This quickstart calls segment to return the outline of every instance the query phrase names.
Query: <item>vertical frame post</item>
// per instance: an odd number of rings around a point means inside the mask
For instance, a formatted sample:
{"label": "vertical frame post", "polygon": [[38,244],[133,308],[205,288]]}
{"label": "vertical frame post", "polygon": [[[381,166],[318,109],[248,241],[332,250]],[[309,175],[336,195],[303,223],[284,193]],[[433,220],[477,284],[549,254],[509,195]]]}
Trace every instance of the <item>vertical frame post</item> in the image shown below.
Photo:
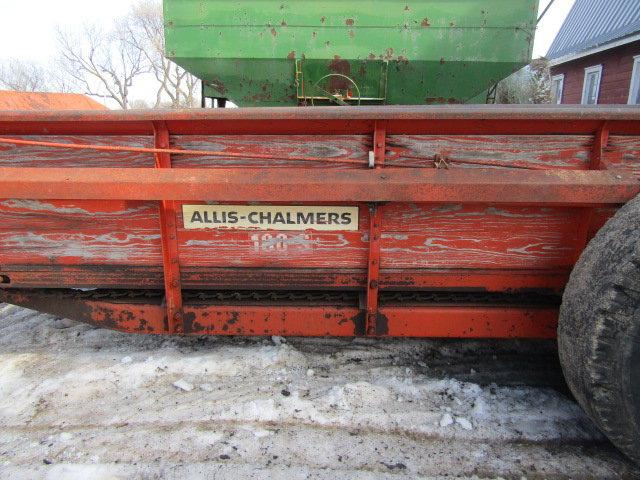
{"label": "vertical frame post", "polygon": [[[177,236],[176,213],[176,201],[160,201],[159,210],[163,259],[166,313],[166,328],[168,333],[184,333],[183,322],[183,312],[179,256]],[[153,122],[155,148],[166,149],[170,146],[169,132],[165,122]],[[169,153],[155,153],[156,168],[171,168],[171,159]]]}
{"label": "vertical frame post", "polygon": [[[596,132],[594,138],[588,168],[590,170],[599,170],[603,167],[602,163],[604,150],[608,143],[609,137],[609,129],[608,125],[605,121]],[[593,219],[594,209],[590,207],[581,209],[579,217],[576,248],[574,254],[574,261],[577,261],[588,242],[590,227]]]}
{"label": "vertical frame post", "polygon": [[[371,336],[380,334],[377,327],[379,311],[379,281],[381,250],[380,244],[381,240],[382,206],[374,203],[369,206],[369,219],[370,223],[369,230],[369,245],[367,279],[366,304],[365,329],[366,335]],[[386,145],[386,125],[382,122],[376,121],[374,125],[373,148],[374,168],[381,169],[384,165]]]}
{"label": "vertical frame post", "polygon": [[603,150],[607,146],[609,138],[609,129],[608,125],[605,121],[595,134],[591,155],[589,167],[590,170],[598,170],[602,168],[602,164]]}

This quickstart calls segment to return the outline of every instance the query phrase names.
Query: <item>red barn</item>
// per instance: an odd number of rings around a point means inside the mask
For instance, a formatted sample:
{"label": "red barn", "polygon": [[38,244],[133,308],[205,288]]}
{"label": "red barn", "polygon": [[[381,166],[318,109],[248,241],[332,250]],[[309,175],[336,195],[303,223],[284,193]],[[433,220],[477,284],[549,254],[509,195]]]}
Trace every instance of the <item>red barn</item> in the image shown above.
{"label": "red barn", "polygon": [[574,5],[547,53],[551,66],[553,99],[559,104],[640,104],[640,0],[576,0]]}

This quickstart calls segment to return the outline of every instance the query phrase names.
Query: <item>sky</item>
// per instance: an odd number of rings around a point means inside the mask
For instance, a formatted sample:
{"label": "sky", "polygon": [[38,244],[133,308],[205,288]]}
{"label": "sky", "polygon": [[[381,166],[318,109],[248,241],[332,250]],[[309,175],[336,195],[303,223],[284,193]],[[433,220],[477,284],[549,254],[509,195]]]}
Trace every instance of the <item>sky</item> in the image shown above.
{"label": "sky", "polygon": [[[2,24],[0,31],[0,59],[14,57],[47,63],[56,55],[56,26],[60,25],[63,29],[73,30],[79,28],[86,22],[104,24],[107,28],[114,18],[125,15],[135,0],[25,0],[21,1],[9,0],[0,0],[0,17]],[[538,26],[533,53],[534,58],[544,56],[575,0],[556,0]],[[552,0],[540,0],[540,13],[546,6]]]}
{"label": "sky", "polygon": [[34,0],[24,1],[0,0],[0,17],[2,24],[0,31],[0,58],[14,57],[46,62],[52,59],[56,51],[56,25],[68,26],[70,30],[81,27],[85,22],[109,25],[114,18],[125,15],[135,0]]}

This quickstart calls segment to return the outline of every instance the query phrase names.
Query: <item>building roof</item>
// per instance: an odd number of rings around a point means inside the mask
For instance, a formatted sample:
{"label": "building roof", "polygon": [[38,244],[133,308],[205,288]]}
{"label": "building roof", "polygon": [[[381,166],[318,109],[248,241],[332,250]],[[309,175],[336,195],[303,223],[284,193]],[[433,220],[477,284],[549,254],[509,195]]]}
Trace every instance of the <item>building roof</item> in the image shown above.
{"label": "building roof", "polygon": [[0,110],[107,110],[105,106],[87,96],[81,94],[63,93],[23,92],[0,90]]}
{"label": "building roof", "polygon": [[547,58],[551,60],[578,55],[583,52],[611,44],[622,39],[632,37],[640,32],[640,1],[636,0],[576,0],[547,54]]}

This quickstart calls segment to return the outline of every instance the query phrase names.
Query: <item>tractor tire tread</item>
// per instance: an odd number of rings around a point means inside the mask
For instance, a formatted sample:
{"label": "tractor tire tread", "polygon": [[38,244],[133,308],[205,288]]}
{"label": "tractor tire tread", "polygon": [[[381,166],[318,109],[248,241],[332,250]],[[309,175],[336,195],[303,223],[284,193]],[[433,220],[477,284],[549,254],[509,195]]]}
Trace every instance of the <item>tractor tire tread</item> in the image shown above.
{"label": "tractor tire tread", "polygon": [[589,243],[572,271],[563,296],[558,329],[559,354],[564,374],[571,391],[592,420],[615,445],[635,462],[640,463],[640,386],[633,384],[631,370],[640,366],[633,364],[640,356],[640,195],[625,205],[606,223]]}

